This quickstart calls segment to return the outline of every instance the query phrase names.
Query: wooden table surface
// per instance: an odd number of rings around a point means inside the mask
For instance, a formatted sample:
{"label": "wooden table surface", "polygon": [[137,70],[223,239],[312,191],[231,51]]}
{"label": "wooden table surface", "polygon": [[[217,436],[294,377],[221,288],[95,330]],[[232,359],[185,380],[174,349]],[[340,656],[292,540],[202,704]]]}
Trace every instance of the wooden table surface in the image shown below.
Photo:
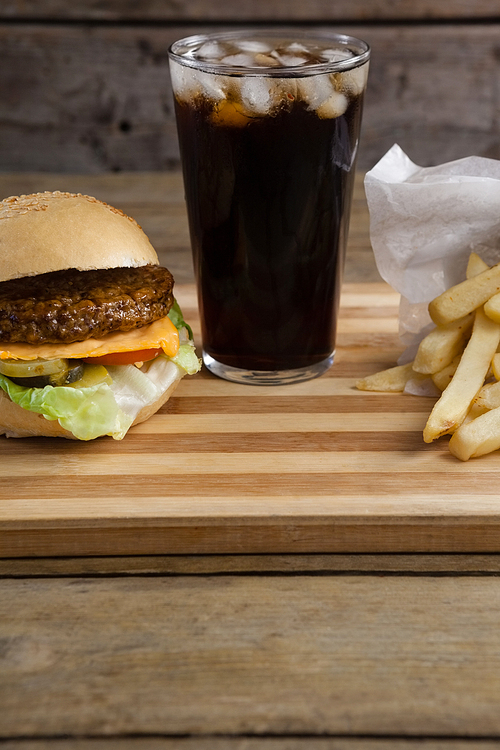
{"label": "wooden table surface", "polygon": [[[229,544],[211,535],[209,546],[183,544],[162,546],[158,528],[142,537],[133,523],[141,510],[130,502],[134,472],[125,472],[127,505],[118,512],[133,521],[128,537],[111,525],[93,548],[92,536],[69,522],[94,514],[107,453],[87,448],[76,457],[71,443],[0,440],[0,744],[9,750],[110,750],[114,749],[265,750],[458,750],[500,747],[500,569],[497,502],[500,473],[500,456],[464,466],[447,460],[444,446],[428,450],[417,438],[425,405],[412,397],[384,396],[385,423],[378,402],[344,409],[345,423],[335,429],[335,457],[342,469],[327,461],[332,449],[328,416],[343,399],[352,406],[352,378],[387,364],[398,354],[397,299],[377,275],[369,245],[367,212],[359,179],[355,196],[337,360],[331,373],[305,387],[310,408],[297,425],[291,390],[288,396],[245,395],[245,408],[230,385],[204,374],[190,380],[185,395],[124,443],[115,472],[134,462],[145,475],[148,451],[171,417],[179,442],[162,471],[166,483],[189,453],[203,456],[203,470],[190,480],[192,503],[202,498],[204,517],[229,515],[231,498],[242,494],[239,486],[229,490],[239,468],[231,440],[240,441],[242,427],[230,427],[235,414],[245,414],[247,434],[258,434],[265,445],[246,452],[262,485],[245,493],[262,519],[269,501],[267,526],[281,528],[280,537],[258,536],[258,527],[233,529]],[[48,188],[91,193],[129,212],[141,223],[178,281],[179,295],[194,315],[192,277],[181,183],[179,174],[128,174],[97,176],[13,174],[0,176],[1,197]],[[289,475],[311,474],[310,460],[316,460],[314,499],[330,480],[329,504],[356,522],[327,550],[315,534],[286,521],[286,502],[295,520],[307,493],[281,494],[273,481],[275,466]],[[413,519],[399,535],[382,537],[366,498],[384,499],[386,518]],[[283,429],[254,423],[264,398],[282,399],[274,413]],[[352,449],[342,444],[342,433],[357,435],[364,462],[353,464]],[[204,449],[196,434],[219,433],[218,451]],[[363,497],[349,496],[349,475],[363,475]],[[227,458],[222,491],[212,508],[219,472],[212,467]],[[190,428],[182,434],[180,414],[187,403]],[[214,426],[206,423],[218,403],[223,406]],[[54,502],[63,484],[68,489],[63,506]],[[175,497],[158,486],[156,499]],[[360,421],[365,414],[376,422],[369,428]],[[365,542],[360,530],[364,513],[367,517]],[[391,463],[385,465],[391,431]],[[103,507],[101,518],[118,511]],[[283,464],[285,451],[296,463]],[[31,481],[22,465],[30,463]],[[212,492],[203,491],[205,477]],[[313,442],[304,450],[304,437]]]}

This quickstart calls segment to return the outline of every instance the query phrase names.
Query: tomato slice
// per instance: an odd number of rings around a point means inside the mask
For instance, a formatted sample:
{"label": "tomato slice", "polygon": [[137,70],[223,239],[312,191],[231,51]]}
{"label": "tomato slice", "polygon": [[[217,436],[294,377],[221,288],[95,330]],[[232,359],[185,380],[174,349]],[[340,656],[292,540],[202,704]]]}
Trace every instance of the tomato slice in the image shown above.
{"label": "tomato slice", "polygon": [[93,357],[83,358],[82,361],[89,364],[104,365],[118,365],[133,364],[137,362],[145,362],[154,359],[162,352],[162,348],[153,348],[151,349],[147,349],[132,351],[110,353],[105,355]]}

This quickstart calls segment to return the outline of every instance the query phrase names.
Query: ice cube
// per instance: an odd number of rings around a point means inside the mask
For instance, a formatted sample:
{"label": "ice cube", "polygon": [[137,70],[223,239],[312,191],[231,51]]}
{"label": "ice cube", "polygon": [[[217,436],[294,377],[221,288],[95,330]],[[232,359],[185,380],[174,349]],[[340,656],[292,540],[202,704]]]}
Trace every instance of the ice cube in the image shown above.
{"label": "ice cube", "polygon": [[216,102],[220,101],[226,97],[227,87],[225,77],[197,70],[196,74],[198,85],[198,91],[203,94],[208,98]]}
{"label": "ice cube", "polygon": [[253,55],[246,53],[242,52],[240,53],[233,54],[224,57],[221,62],[225,65],[232,66],[249,68],[256,67],[255,59]]}
{"label": "ice cube", "polygon": [[240,50],[244,52],[265,53],[271,51],[271,47],[268,43],[262,42],[255,40],[243,40],[235,42],[235,46]]}
{"label": "ice cube", "polygon": [[291,54],[280,54],[278,58],[279,61],[283,67],[295,67],[299,66],[304,65],[310,62],[310,58]]}
{"label": "ice cube", "polygon": [[332,80],[328,74],[322,75],[311,76],[297,79],[298,94],[301,99],[308,104],[309,108],[315,110],[335,92]]}
{"label": "ice cube", "polygon": [[368,75],[369,63],[365,63],[365,64],[351,70],[338,74],[338,80],[340,85],[340,89],[345,91],[353,95],[359,95],[365,89]]}
{"label": "ice cube", "polygon": [[233,86],[232,94],[239,98],[244,112],[250,116],[262,116],[269,112],[273,105],[272,88],[272,83],[268,78],[250,77],[238,79]]}
{"label": "ice cube", "polygon": [[171,78],[173,91],[177,98],[182,101],[188,101],[199,92],[199,84],[197,80],[197,71],[191,68],[172,62],[170,68]]}
{"label": "ice cube", "polygon": [[189,102],[193,100],[196,96],[203,95],[216,102],[226,97],[225,92],[226,88],[223,77],[201,71],[197,69],[182,65],[172,62],[170,67],[172,86],[174,94],[181,101]]}
{"label": "ice cube", "polygon": [[202,60],[211,60],[209,61],[219,60],[224,56],[226,52],[223,46],[215,41],[210,41],[204,43],[196,52],[196,58]]}
{"label": "ice cube", "polygon": [[343,94],[335,91],[330,97],[323,102],[320,106],[316,108],[316,112],[321,119],[333,119],[342,115],[346,110],[349,102],[347,97]]}
{"label": "ice cube", "polygon": [[347,49],[339,48],[334,48],[330,49],[325,49],[320,52],[322,60],[329,62],[337,62],[345,60],[351,58],[353,55],[351,51]]}
{"label": "ice cube", "polygon": [[308,49],[305,46],[298,42],[292,42],[286,46],[286,51],[296,53],[308,53]]}

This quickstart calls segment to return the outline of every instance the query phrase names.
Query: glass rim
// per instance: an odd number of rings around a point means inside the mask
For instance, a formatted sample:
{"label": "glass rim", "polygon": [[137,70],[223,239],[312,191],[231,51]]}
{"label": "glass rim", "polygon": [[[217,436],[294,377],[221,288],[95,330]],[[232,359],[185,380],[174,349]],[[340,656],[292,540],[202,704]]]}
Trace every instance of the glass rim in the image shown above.
{"label": "glass rim", "polygon": [[[168,49],[169,59],[184,66],[219,75],[240,76],[262,76],[279,78],[312,76],[324,73],[334,73],[353,69],[367,62],[370,58],[370,47],[368,43],[356,37],[335,32],[307,31],[297,31],[293,29],[260,27],[207,33],[187,36],[172,43]],[[343,48],[355,48],[351,57],[342,60],[328,61],[306,66],[268,67],[264,66],[252,67],[222,64],[218,62],[201,60],[187,56],[188,52],[206,42],[239,39],[243,38],[250,40],[261,38],[286,38],[298,41],[334,42]],[[181,55],[180,51],[181,47],[185,50]]]}

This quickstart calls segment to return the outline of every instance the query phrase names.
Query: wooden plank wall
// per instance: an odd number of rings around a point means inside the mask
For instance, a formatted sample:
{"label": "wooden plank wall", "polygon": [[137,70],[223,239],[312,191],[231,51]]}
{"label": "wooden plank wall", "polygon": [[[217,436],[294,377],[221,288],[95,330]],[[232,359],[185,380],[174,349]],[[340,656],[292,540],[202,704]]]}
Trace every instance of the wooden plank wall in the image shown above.
{"label": "wooden plank wall", "polygon": [[397,141],[418,164],[429,165],[473,154],[500,158],[500,5],[497,0],[237,0],[70,0],[4,0],[0,5],[0,171],[38,171],[92,173],[127,170],[161,170],[178,168],[178,151],[168,71],[167,46],[178,37],[215,28],[268,23],[297,27],[321,27],[361,36],[372,45],[373,54],[359,162],[360,169],[368,169]]}

